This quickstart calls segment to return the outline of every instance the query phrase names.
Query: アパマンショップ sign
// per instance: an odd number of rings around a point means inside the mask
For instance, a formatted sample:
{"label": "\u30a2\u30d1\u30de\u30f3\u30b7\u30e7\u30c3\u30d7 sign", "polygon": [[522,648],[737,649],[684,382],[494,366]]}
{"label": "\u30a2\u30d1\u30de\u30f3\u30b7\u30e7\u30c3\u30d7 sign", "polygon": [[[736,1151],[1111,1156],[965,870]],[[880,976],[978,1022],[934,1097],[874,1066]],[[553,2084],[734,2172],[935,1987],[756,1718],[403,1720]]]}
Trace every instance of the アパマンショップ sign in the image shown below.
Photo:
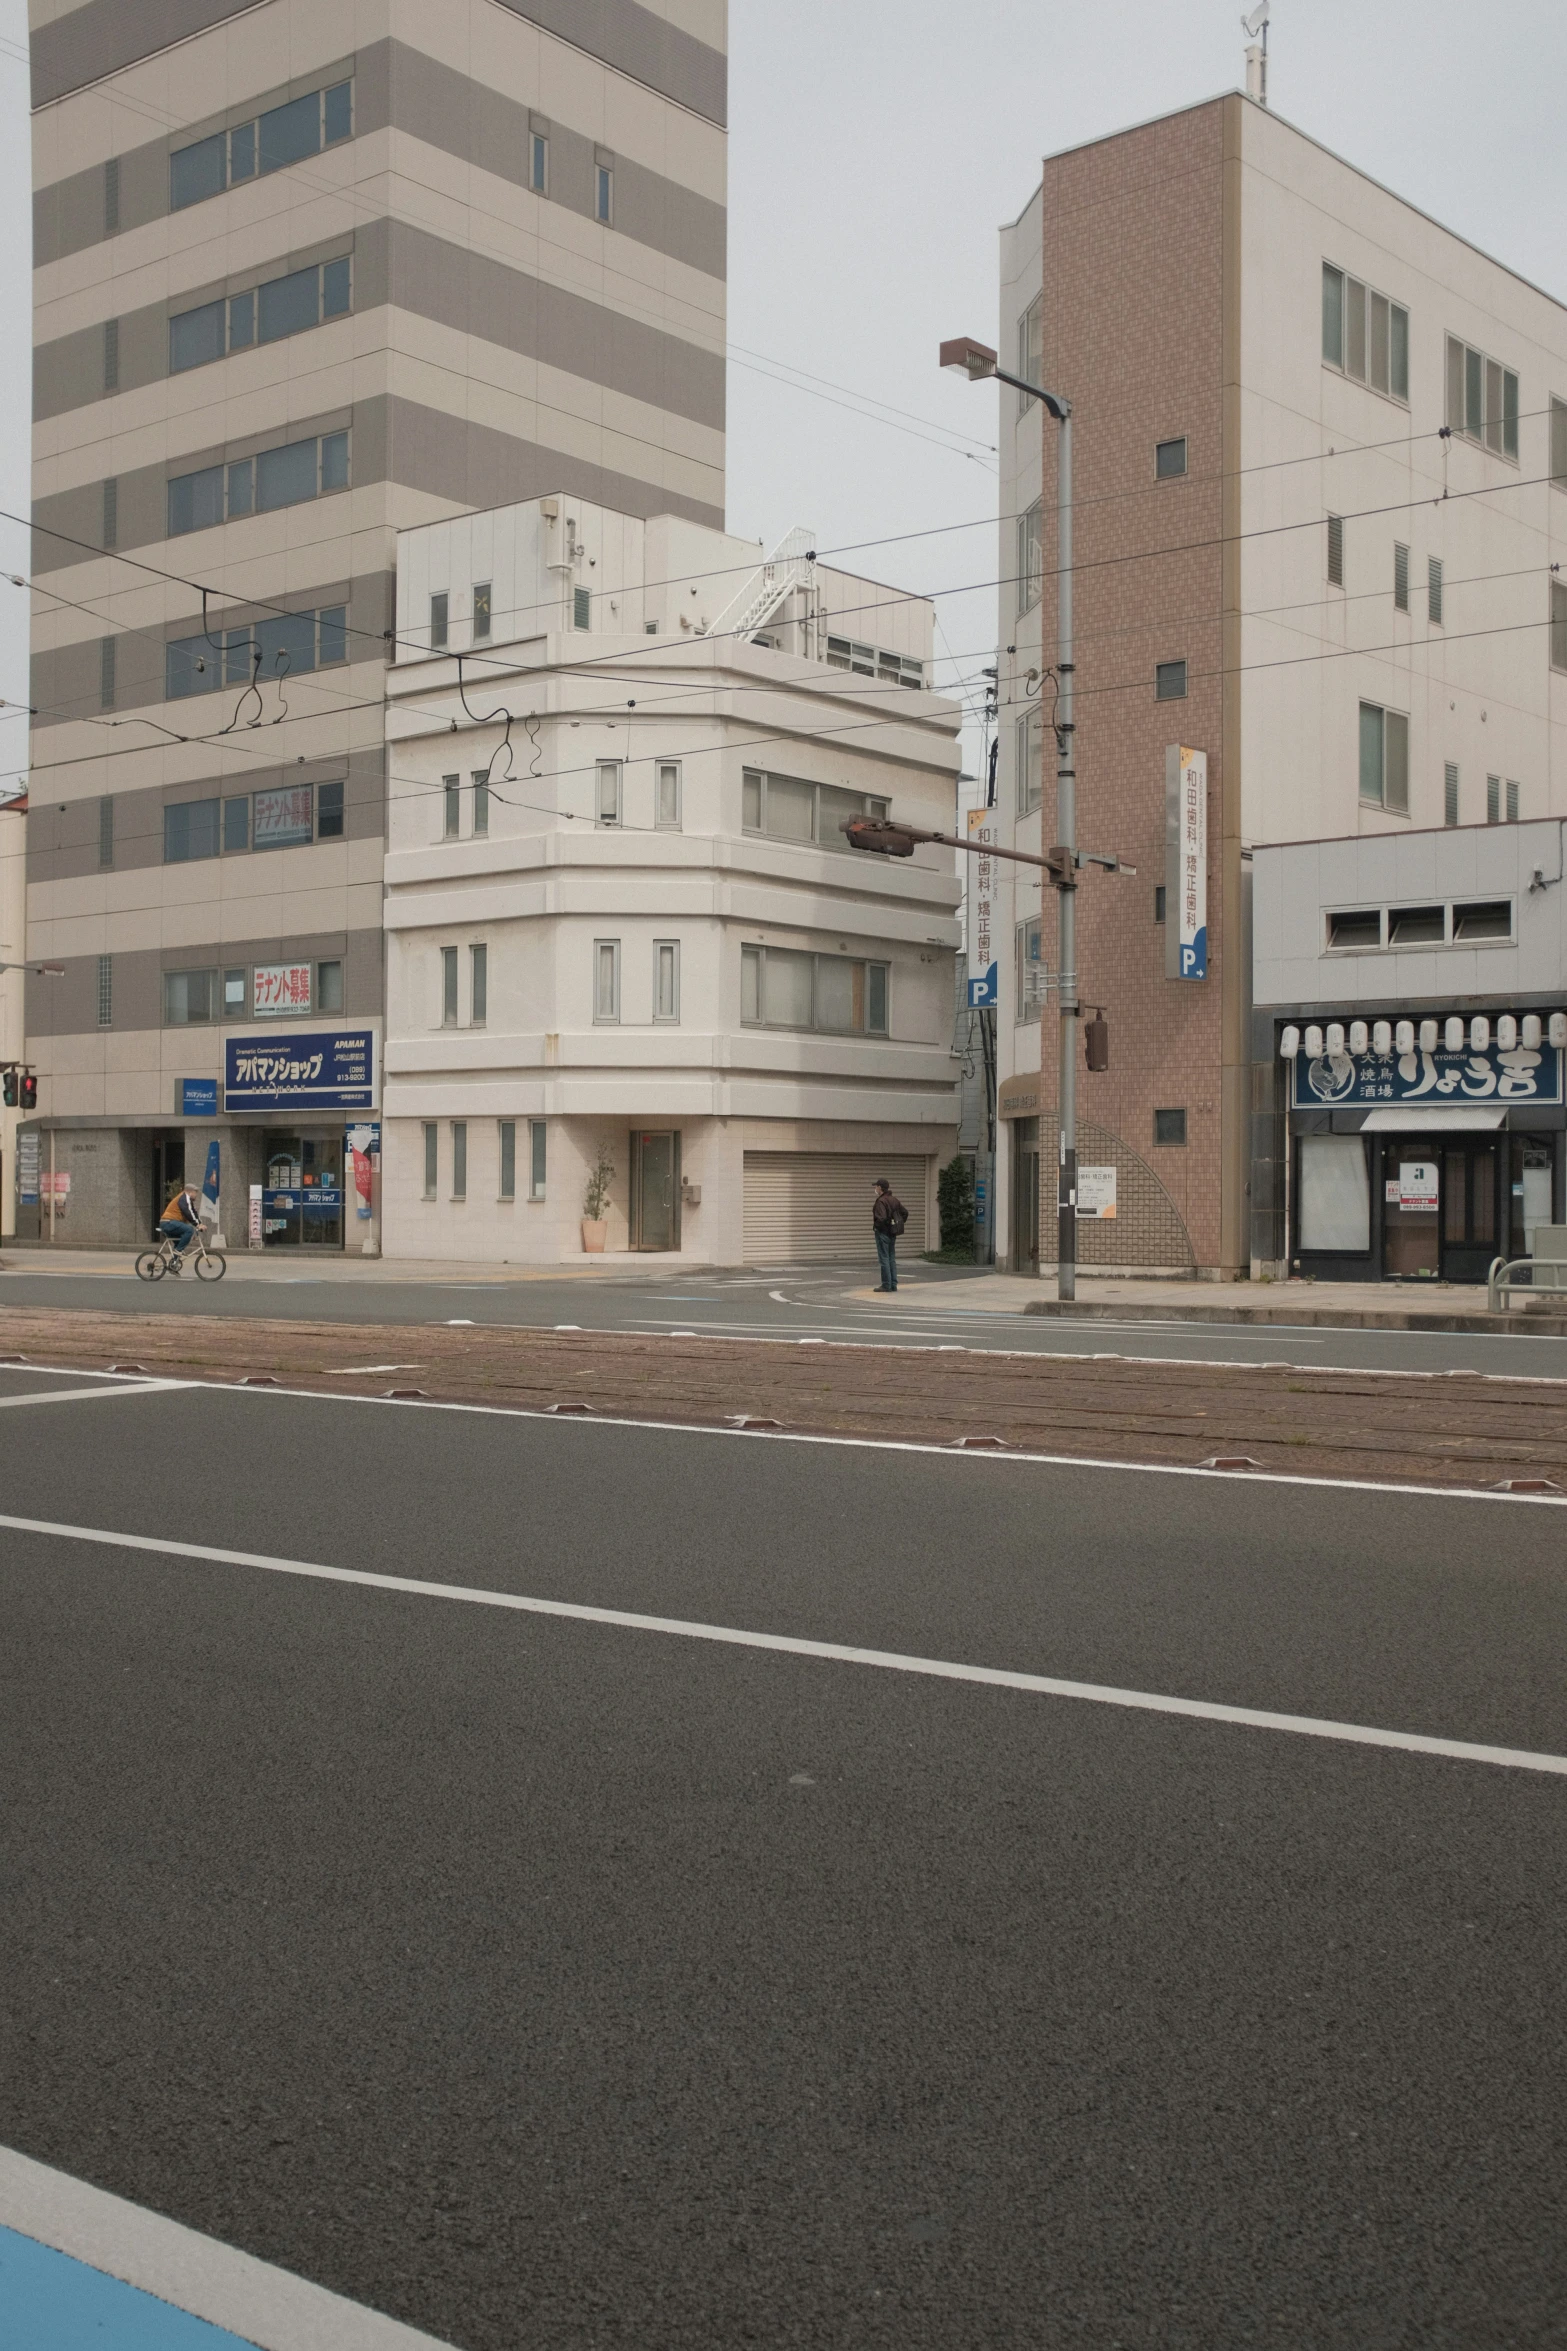
{"label": "\u30a2\u30d1\u30de\u30f3\u30b7\u30e7\u30c3\u30d7 sign", "polygon": [[229,1036],[224,1047],[224,1107],[227,1112],[248,1111],[370,1110],[377,1105],[377,1059],[375,1031],[363,1026],[326,1031],[294,1031],[275,1037]]}

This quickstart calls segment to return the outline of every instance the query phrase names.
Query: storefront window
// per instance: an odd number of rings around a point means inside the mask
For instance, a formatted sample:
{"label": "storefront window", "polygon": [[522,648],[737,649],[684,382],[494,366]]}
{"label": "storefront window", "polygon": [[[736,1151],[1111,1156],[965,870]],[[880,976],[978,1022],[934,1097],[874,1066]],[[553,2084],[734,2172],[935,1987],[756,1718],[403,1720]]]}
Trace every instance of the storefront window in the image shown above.
{"label": "storefront window", "polygon": [[1370,1250],[1371,1199],[1365,1144],[1359,1136],[1309,1135],[1300,1139],[1299,1249],[1350,1255]]}

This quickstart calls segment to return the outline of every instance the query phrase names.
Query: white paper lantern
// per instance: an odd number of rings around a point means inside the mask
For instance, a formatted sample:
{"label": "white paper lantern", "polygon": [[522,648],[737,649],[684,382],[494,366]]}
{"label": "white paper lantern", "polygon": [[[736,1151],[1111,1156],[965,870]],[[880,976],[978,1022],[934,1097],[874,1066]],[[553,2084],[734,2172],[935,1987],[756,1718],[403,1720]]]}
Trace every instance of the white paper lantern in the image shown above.
{"label": "white paper lantern", "polygon": [[1547,1032],[1550,1045],[1559,1049],[1567,1046],[1567,1014],[1559,1011],[1550,1013]]}
{"label": "white paper lantern", "polygon": [[1423,1052],[1435,1051],[1438,1041],[1438,1023],[1433,1019],[1426,1019],[1419,1024],[1419,1046]]}
{"label": "white paper lantern", "polygon": [[1323,1050],[1323,1033],[1320,1025],[1307,1025],[1304,1035],[1304,1049],[1309,1058],[1316,1059],[1321,1057]]}
{"label": "white paper lantern", "polygon": [[1542,1021],[1538,1014],[1532,1013],[1523,1017],[1521,1028],[1521,1042],[1527,1050],[1538,1050],[1542,1041]]}
{"label": "white paper lantern", "polygon": [[[1390,1023],[1384,1020],[1373,1024],[1371,1035],[1372,1051],[1380,1056],[1387,1056],[1393,1049],[1393,1030]],[[1413,1031],[1409,1023],[1399,1023],[1400,1033],[1408,1031],[1409,1043],[1400,1045],[1400,1051],[1411,1050],[1413,1042]]]}
{"label": "white paper lantern", "polygon": [[1285,1027],[1280,1034],[1279,1051],[1281,1058],[1292,1061],[1300,1050],[1301,1035],[1299,1027],[1292,1024]]}
{"label": "white paper lantern", "polygon": [[1345,1048],[1345,1031],[1342,1023],[1335,1022],[1328,1024],[1326,1030],[1326,1048],[1329,1055],[1343,1055]]}
{"label": "white paper lantern", "polygon": [[1518,1040],[1518,1023],[1513,1015],[1500,1015],[1496,1025],[1496,1041],[1500,1051],[1511,1051],[1516,1047]]}
{"label": "white paper lantern", "polygon": [[1469,1043],[1471,1051],[1481,1053],[1488,1049],[1491,1038],[1491,1026],[1488,1016],[1476,1015],[1471,1020],[1469,1030]]}
{"label": "white paper lantern", "polygon": [[1449,1016],[1445,1023],[1444,1040],[1447,1050],[1454,1052],[1462,1051],[1465,1043],[1465,1034],[1463,1020],[1456,1016]]}

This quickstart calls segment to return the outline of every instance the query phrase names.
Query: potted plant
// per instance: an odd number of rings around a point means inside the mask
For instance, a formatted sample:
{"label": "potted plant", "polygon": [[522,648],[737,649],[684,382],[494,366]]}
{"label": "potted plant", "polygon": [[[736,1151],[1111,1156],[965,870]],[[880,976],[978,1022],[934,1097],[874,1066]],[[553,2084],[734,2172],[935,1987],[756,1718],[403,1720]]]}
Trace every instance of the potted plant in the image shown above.
{"label": "potted plant", "polygon": [[601,1143],[594,1163],[587,1177],[583,1193],[581,1232],[584,1252],[602,1253],[606,1248],[607,1224],[605,1213],[610,1186],[615,1176],[615,1167],[607,1144]]}

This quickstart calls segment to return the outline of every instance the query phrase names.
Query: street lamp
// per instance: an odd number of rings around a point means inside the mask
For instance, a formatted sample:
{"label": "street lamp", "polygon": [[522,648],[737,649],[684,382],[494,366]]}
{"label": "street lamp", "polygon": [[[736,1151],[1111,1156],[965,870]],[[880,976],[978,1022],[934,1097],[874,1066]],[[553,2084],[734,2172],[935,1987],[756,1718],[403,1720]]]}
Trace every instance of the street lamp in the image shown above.
{"label": "street lamp", "polygon": [[1073,764],[1072,449],[1072,409],[1068,400],[1001,369],[995,351],[967,337],[942,342],[939,363],[976,381],[994,379],[1042,402],[1058,425],[1058,660],[1059,702],[1054,725],[1058,749],[1057,846],[1048,860],[1059,905],[1059,1052],[1058,1299],[1075,1299],[1077,1174],[1075,1025],[1079,1013],[1075,959],[1075,768]]}

